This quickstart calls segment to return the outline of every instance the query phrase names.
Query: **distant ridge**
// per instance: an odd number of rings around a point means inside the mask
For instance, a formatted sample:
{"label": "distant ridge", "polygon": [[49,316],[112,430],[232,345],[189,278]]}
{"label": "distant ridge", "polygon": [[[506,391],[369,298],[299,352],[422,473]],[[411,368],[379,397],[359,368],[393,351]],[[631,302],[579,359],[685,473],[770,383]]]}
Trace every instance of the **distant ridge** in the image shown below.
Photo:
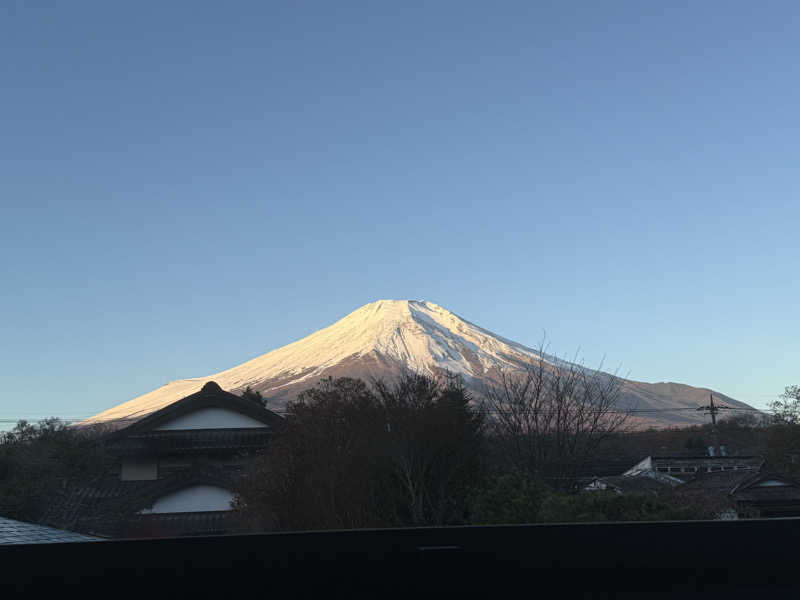
{"label": "distant ridge", "polygon": [[[362,306],[335,323],[306,337],[227,370],[204,377],[178,380],[93,416],[83,423],[134,421],[197,391],[209,380],[214,380],[226,391],[239,392],[249,386],[271,399],[271,406],[279,408],[299,392],[316,384],[319,379],[330,376],[370,377],[375,376],[391,377],[405,369],[434,374],[448,370],[462,375],[468,386],[477,392],[502,369],[511,372],[520,371],[529,360],[540,358],[550,363],[563,361],[497,335],[470,322],[433,302],[409,300],[380,300]],[[685,425],[706,422],[704,416],[693,409],[705,403],[711,390],[677,383],[649,383],[623,380],[620,407],[635,406],[642,416],[637,419],[640,425]],[[734,408],[751,408],[721,393],[713,392],[719,401]]]}

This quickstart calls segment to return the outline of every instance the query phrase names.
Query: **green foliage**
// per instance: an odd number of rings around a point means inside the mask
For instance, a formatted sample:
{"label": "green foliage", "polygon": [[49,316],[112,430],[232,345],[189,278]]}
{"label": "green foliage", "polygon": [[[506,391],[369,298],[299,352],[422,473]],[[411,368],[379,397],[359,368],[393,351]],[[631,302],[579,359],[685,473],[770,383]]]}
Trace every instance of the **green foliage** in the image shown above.
{"label": "green foliage", "polygon": [[548,496],[542,506],[541,522],[556,523],[627,521],[685,520],[694,518],[690,510],[669,503],[652,495],[635,495],[621,494],[611,491],[587,491],[572,495],[560,494]]}
{"label": "green foliage", "polygon": [[629,521],[685,520],[706,517],[697,513],[689,503],[682,504],[683,499],[650,495],[625,495],[612,491],[583,491],[579,493],[566,493],[555,490],[521,472],[511,472],[493,478],[473,494],[471,499],[472,515],[471,523],[476,525],[493,524],[560,523]]}
{"label": "green foliage", "polygon": [[0,516],[34,522],[40,521],[54,497],[73,482],[89,482],[107,474],[112,464],[112,458],[104,449],[97,431],[71,427],[57,419],[46,419],[34,425],[22,420],[10,431],[0,435]]}
{"label": "green foliage", "polygon": [[545,500],[552,492],[542,483],[519,471],[515,471],[494,477],[483,487],[472,493],[471,501],[471,524],[519,524],[540,522],[542,506]]}

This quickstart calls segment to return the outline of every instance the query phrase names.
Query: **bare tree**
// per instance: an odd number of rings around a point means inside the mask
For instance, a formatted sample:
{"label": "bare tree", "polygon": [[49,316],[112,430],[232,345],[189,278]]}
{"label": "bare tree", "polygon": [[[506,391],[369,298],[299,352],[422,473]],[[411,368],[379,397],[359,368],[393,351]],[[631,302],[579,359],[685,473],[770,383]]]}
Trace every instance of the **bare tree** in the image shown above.
{"label": "bare tree", "polygon": [[774,401],[769,404],[770,409],[773,414],[773,421],[777,424],[784,424],[795,425],[800,424],[800,385],[786,386],[784,393],[779,396],[779,399]]}
{"label": "bare tree", "polygon": [[234,513],[238,526],[251,530],[337,529],[392,526],[465,524],[468,515],[467,496],[478,480],[482,416],[470,408],[470,398],[459,379],[449,378],[445,381],[417,374],[404,374],[393,381],[374,380],[371,387],[356,378],[325,379],[288,404],[283,426],[264,453],[251,462],[237,483]]}
{"label": "bare tree", "polygon": [[470,407],[471,398],[459,376],[448,373],[439,379],[418,373],[405,372],[390,382],[378,379],[372,381],[376,396],[386,413],[389,465],[389,472],[397,492],[396,505],[401,512],[401,521],[413,525],[443,525],[463,523],[466,517],[466,496],[478,481],[483,422],[483,415]]}
{"label": "bare tree", "polygon": [[792,477],[800,477],[800,385],[786,386],[784,393],[776,400],[769,404],[771,414],[768,419],[768,426],[761,430],[759,452],[765,459],[770,468],[782,474]]}
{"label": "bare tree", "polygon": [[545,359],[544,347],[540,346],[537,358],[531,359],[522,372],[500,372],[495,384],[487,386],[485,394],[487,406],[491,415],[489,422],[495,440],[501,444],[502,453],[509,466],[547,480],[557,487],[564,488],[569,486],[601,444],[614,433],[622,430],[631,414],[631,408],[623,409],[619,404],[622,380],[614,374],[605,373],[598,369],[592,370],[572,362]]}

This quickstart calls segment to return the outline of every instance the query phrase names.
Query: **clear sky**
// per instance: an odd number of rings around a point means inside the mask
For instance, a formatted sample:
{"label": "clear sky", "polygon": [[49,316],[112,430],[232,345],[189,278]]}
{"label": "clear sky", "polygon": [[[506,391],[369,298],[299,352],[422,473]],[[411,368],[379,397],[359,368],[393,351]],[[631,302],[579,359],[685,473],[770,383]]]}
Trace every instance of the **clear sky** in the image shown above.
{"label": "clear sky", "polygon": [[707,386],[760,407],[800,379],[800,242],[800,5],[796,2],[302,2],[7,2],[0,7],[0,387],[0,418],[85,417],[174,380],[221,371],[325,327],[365,303],[384,298],[429,300],[503,336],[535,346],[546,332],[552,352],[571,355],[579,348],[587,364],[605,363],[635,379]]}

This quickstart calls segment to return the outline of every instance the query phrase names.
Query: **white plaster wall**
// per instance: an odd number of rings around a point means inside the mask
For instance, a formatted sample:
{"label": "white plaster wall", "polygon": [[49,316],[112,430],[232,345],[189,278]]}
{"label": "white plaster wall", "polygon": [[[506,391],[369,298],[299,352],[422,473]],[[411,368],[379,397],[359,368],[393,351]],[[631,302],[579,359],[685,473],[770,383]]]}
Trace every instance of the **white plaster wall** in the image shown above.
{"label": "white plaster wall", "polygon": [[181,430],[204,429],[249,428],[265,428],[264,423],[241,413],[221,408],[203,408],[167,422],[156,428],[158,430]]}
{"label": "white plaster wall", "polygon": [[755,485],[754,487],[785,487],[788,485],[784,482],[775,480],[765,480]]}
{"label": "white plaster wall", "polygon": [[142,511],[142,514],[192,512],[217,511],[226,511],[231,510],[231,506],[234,496],[232,492],[221,487],[208,485],[196,485],[161,497],[154,503],[151,509]]}

